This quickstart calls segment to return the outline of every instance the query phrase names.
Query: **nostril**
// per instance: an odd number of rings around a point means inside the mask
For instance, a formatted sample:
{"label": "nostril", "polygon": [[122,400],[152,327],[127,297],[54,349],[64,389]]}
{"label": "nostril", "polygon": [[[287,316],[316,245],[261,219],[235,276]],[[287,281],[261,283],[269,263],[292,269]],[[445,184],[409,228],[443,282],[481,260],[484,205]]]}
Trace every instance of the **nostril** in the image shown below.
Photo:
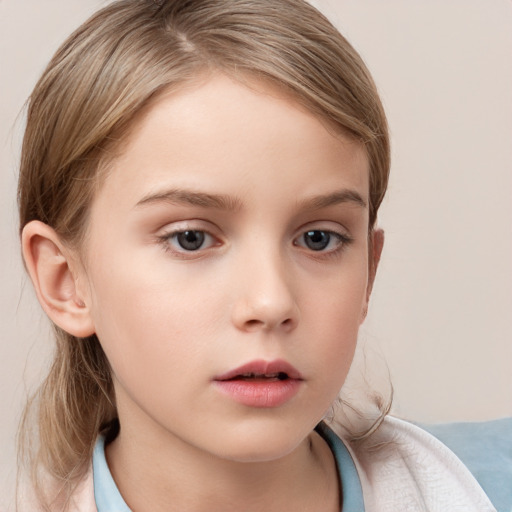
{"label": "nostril", "polygon": [[287,328],[291,327],[293,324],[293,320],[290,318],[286,318],[285,320],[276,323],[272,322],[266,322],[261,320],[255,319],[250,319],[245,322],[245,328],[249,330],[253,330],[267,327],[268,328],[272,328],[280,326]]}
{"label": "nostril", "polygon": [[245,323],[246,327],[250,328],[249,329],[258,327],[262,325],[263,323],[262,321],[255,319],[250,319],[252,320],[247,320]]}

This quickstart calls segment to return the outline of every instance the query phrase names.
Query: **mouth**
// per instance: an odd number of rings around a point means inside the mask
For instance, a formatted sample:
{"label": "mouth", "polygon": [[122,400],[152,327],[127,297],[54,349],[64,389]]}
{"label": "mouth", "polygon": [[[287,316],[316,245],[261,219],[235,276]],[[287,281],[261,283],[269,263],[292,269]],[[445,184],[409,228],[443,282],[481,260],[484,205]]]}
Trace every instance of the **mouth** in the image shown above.
{"label": "mouth", "polygon": [[249,372],[247,373],[241,374],[227,380],[259,381],[281,381],[286,380],[290,378],[287,373],[283,372],[272,373],[266,374],[261,374]]}
{"label": "mouth", "polygon": [[270,381],[281,381],[289,379],[302,380],[300,372],[289,363],[282,360],[268,361],[260,360],[256,360],[243,365],[227,372],[214,378],[215,381],[225,381],[240,380],[253,381],[257,380]]}
{"label": "mouth", "polygon": [[292,399],[298,392],[303,382],[301,374],[290,364],[281,360],[269,362],[260,360],[248,363],[214,378],[214,383],[217,389],[234,401],[249,407],[262,408],[271,408],[283,405]]}

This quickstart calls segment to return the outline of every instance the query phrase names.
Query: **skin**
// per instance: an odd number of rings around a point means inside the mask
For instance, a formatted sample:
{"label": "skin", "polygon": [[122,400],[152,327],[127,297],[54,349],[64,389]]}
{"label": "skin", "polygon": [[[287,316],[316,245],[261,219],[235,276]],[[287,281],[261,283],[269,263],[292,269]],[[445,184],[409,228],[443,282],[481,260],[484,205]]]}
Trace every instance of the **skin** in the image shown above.
{"label": "skin", "polygon": [[[362,145],[334,131],[287,96],[264,84],[242,85],[222,75],[213,75],[195,86],[161,96],[135,125],[120,155],[116,157],[91,207],[86,244],[79,256],[67,249],[47,226],[32,222],[24,232],[24,249],[39,298],[54,321],[76,335],[96,333],[112,366],[121,430],[119,436],[107,447],[107,460],[122,496],[134,512],[173,510],[339,510],[338,478],[330,450],[312,428],[324,417],[343,384],[353,358],[359,325],[364,318],[373,278],[369,257],[379,260],[381,237],[369,248],[368,225],[368,162]],[[270,408],[248,407],[219,392],[213,381],[218,375],[255,359],[288,361],[303,375],[298,393],[282,406]],[[205,233],[205,243],[197,251],[184,250],[176,233],[188,230]],[[310,249],[306,232],[329,237],[326,247]],[[47,260],[60,269],[60,279],[44,266]],[[59,302],[51,303],[50,294],[59,295]]]}

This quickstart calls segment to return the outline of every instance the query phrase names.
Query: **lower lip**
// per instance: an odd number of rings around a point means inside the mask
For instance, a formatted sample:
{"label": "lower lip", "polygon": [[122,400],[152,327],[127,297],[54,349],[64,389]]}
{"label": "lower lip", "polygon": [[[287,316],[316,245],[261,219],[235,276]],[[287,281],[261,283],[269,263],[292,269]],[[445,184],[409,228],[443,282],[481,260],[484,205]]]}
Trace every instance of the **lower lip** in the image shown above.
{"label": "lower lip", "polygon": [[227,395],[237,402],[246,406],[262,408],[272,408],[281,406],[293,398],[298,392],[302,381],[297,379],[275,380],[236,380],[219,381],[215,381],[217,388],[223,393]]}

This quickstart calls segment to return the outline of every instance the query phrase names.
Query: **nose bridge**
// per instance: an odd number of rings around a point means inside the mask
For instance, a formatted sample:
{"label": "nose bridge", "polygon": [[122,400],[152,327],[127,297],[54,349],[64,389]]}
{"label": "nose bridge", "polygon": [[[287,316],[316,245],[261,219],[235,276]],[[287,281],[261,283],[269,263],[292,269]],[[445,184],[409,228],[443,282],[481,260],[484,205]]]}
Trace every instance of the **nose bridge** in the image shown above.
{"label": "nose bridge", "polygon": [[278,243],[263,243],[240,255],[239,268],[241,268],[237,299],[233,309],[233,320],[237,327],[244,330],[250,330],[282,328],[288,330],[293,328],[298,320],[298,309],[294,294],[291,264],[287,259],[286,253]]}

